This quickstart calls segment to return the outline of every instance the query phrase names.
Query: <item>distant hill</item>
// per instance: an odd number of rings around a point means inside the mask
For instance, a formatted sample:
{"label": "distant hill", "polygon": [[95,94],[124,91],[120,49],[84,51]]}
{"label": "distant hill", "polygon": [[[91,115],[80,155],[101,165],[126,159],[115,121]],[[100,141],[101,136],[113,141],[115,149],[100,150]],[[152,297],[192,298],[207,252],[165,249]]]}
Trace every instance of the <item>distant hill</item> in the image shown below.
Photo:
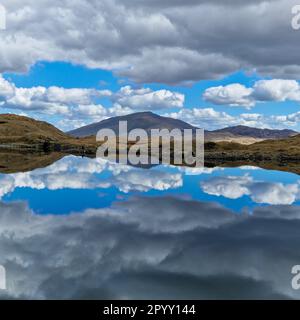
{"label": "distant hill", "polygon": [[284,130],[262,129],[245,126],[240,125],[238,126],[230,127],[214,131],[215,133],[232,134],[238,136],[250,137],[253,138],[265,140],[268,139],[282,139],[294,136],[300,133],[297,132],[292,130],[284,129]]}
{"label": "distant hill", "polygon": [[69,135],[76,137],[86,137],[91,135],[95,136],[99,130],[104,129],[111,129],[118,134],[119,124],[120,121],[127,121],[128,125],[128,130],[132,130],[134,129],[141,128],[145,130],[149,133],[151,129],[167,129],[171,130],[177,128],[181,130],[188,129],[197,129],[189,124],[183,121],[171,118],[165,117],[160,116],[151,112],[141,112],[123,116],[115,117],[96,123],[68,132]]}
{"label": "distant hill", "polygon": [[[128,130],[136,129],[141,128],[145,130],[150,134],[150,129],[166,129],[170,130],[175,129],[181,129],[179,130],[190,129],[195,130],[197,128],[181,120],[161,116],[151,112],[141,112],[123,116],[115,117],[96,123],[76,129],[67,133],[68,134],[74,137],[82,137],[95,136],[99,130],[104,129],[111,129],[118,134],[119,124],[120,121],[127,121],[128,125]],[[205,131],[205,140],[208,141],[218,142],[220,141],[237,142],[245,144],[255,143],[262,140],[259,139],[252,138],[247,137],[237,136],[232,133],[219,132],[215,132]]]}
{"label": "distant hill", "polygon": [[[188,129],[196,130],[197,128],[181,120],[160,116],[151,112],[141,112],[123,116],[110,118],[97,123],[91,124],[66,133],[74,137],[82,137],[95,136],[100,129],[111,129],[118,134],[119,122],[122,121],[127,121],[129,130],[140,128],[145,129],[149,134],[151,129],[167,129],[171,130],[177,128],[181,130]],[[222,141],[239,143],[244,144],[250,144],[261,141],[265,139],[271,139],[284,138],[298,134],[291,130],[277,130],[259,129],[242,126],[237,126],[214,131],[205,131],[205,141],[219,142]]]}

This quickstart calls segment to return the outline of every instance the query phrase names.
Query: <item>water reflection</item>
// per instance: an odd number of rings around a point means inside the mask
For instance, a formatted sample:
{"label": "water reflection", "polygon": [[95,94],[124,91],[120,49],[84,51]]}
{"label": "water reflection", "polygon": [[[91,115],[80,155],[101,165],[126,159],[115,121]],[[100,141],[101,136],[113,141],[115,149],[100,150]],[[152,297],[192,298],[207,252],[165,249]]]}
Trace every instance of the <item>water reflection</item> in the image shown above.
{"label": "water reflection", "polygon": [[254,203],[263,203],[276,205],[285,204],[292,204],[300,198],[300,182],[298,181],[293,184],[274,183],[261,181],[256,181],[248,174],[239,176],[214,177],[201,183],[202,190],[208,194],[213,195],[226,197],[230,199],[238,199],[245,195],[249,196]]}
{"label": "water reflection", "polygon": [[[234,210],[241,210],[243,205],[253,207],[259,204],[281,205],[290,204],[299,204],[300,197],[299,179],[297,175],[284,172],[269,171],[249,166],[245,166],[238,168],[190,168],[166,166],[160,166],[149,169],[143,169],[115,163],[102,159],[93,159],[68,156],[47,167],[31,171],[0,175],[0,198],[6,201],[19,200],[25,200],[29,202],[31,208],[43,213],[68,213],[86,208],[98,208],[111,205],[113,201],[132,194],[163,195],[188,196],[194,199],[201,200],[217,201]],[[47,210],[49,202],[53,211],[53,198],[64,193],[65,201],[74,202],[74,198],[79,190],[91,198],[86,206],[81,207],[73,206],[69,211],[64,209],[61,203],[57,202],[55,212]],[[98,199],[100,194],[109,195],[110,201],[103,203]],[[39,203],[39,207],[34,204],[39,196],[43,197],[43,203]]]}
{"label": "water reflection", "polygon": [[299,176],[290,173],[264,170],[251,166],[236,168],[181,168],[162,166],[149,169],[139,169],[98,159],[77,158],[72,156],[63,158],[49,166],[31,171],[0,175],[0,248],[1,252],[0,263],[5,269],[7,290],[0,292],[2,298],[20,298],[43,299],[48,298],[143,299],[172,298],[176,299],[245,298],[300,298],[300,293],[291,288],[291,267],[300,263],[300,245]]}
{"label": "water reflection", "polygon": [[300,262],[299,242],[300,214],[297,207],[285,206],[256,208],[252,215],[245,213],[239,216],[215,203],[208,203],[167,197],[163,198],[159,197],[154,199],[146,198],[136,198],[126,202],[122,202],[109,209],[87,210],[83,213],[66,216],[37,216],[23,203],[1,204],[0,244],[2,252],[0,262],[6,269],[8,290],[6,296],[16,298],[119,298],[123,299],[138,298],[286,298],[299,298],[298,292],[291,289],[290,267]]}

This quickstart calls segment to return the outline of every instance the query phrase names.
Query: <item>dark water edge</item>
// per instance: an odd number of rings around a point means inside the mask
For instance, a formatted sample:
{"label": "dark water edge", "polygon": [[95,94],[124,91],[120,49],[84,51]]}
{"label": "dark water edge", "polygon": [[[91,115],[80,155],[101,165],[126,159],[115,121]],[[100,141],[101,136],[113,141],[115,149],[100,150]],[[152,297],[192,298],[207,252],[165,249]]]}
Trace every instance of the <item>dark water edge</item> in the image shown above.
{"label": "dark water edge", "polygon": [[[81,152],[78,150],[74,150],[70,152],[53,151],[47,152],[41,151],[25,150],[19,151],[21,150],[3,149],[0,150],[0,173],[6,174],[31,171],[40,168],[44,168],[67,156],[72,155],[81,157],[96,158],[96,153],[89,153]],[[300,175],[300,161],[291,159],[278,161],[270,160],[266,159],[260,160],[247,159],[249,160],[227,158],[213,157],[210,155],[205,157],[205,167],[208,168],[222,167],[227,168],[234,168],[244,166],[253,166],[268,170],[283,171]],[[150,164],[148,165],[134,165],[134,167],[149,169],[155,166]],[[171,163],[164,163],[160,160],[160,164],[174,165],[171,159]],[[182,167],[191,167],[195,168],[195,166],[182,165]],[[128,161],[127,165],[131,165]]]}

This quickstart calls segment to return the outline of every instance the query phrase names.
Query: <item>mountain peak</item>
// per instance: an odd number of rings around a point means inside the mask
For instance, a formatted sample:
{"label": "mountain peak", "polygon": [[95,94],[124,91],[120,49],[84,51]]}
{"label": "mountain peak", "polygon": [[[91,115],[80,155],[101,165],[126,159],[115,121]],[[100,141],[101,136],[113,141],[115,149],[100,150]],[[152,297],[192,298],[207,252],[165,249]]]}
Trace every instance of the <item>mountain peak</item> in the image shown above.
{"label": "mountain peak", "polygon": [[84,137],[94,135],[96,135],[99,130],[104,129],[111,129],[118,134],[119,128],[119,121],[127,121],[129,131],[131,130],[140,128],[145,130],[149,133],[151,129],[170,129],[168,130],[178,129],[182,130],[187,129],[197,129],[189,124],[183,121],[175,119],[162,116],[149,111],[141,112],[123,116],[115,117],[96,123],[68,132],[71,135],[75,137]]}

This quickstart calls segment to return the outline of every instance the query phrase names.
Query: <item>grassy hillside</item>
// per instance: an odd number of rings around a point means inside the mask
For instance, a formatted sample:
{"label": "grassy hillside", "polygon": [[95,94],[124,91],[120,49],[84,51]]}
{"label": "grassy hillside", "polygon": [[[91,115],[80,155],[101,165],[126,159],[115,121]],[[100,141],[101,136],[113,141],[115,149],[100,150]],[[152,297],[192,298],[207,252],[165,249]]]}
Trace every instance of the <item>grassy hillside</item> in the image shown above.
{"label": "grassy hillside", "polygon": [[[97,145],[95,137],[75,138],[64,133],[50,124],[21,116],[7,115],[0,115],[0,149],[36,151],[48,152],[52,151],[76,154],[96,154]],[[267,140],[248,145],[230,142],[207,142],[205,145],[205,158],[209,160],[244,161],[257,161],[270,160],[283,161],[285,160],[300,161],[300,135],[285,139],[275,140]]]}
{"label": "grassy hillside", "polygon": [[66,134],[55,127],[45,122],[35,120],[27,117],[8,114],[0,115],[0,145],[1,149],[27,149],[47,151],[55,151],[94,152],[96,148],[95,139],[90,138],[78,139],[72,137]]}
{"label": "grassy hillside", "polygon": [[68,136],[64,133],[48,123],[21,116],[6,114],[0,116],[0,143],[19,142],[42,142],[46,139],[53,141],[60,141],[68,138]]}
{"label": "grassy hillside", "polygon": [[249,145],[248,146],[235,143],[228,143],[224,142],[216,143],[206,143],[205,154],[207,159],[216,159],[239,160],[253,160],[257,161],[264,160],[274,160],[278,161],[291,160],[300,161],[300,135],[299,135],[285,139],[275,140],[267,140]]}

